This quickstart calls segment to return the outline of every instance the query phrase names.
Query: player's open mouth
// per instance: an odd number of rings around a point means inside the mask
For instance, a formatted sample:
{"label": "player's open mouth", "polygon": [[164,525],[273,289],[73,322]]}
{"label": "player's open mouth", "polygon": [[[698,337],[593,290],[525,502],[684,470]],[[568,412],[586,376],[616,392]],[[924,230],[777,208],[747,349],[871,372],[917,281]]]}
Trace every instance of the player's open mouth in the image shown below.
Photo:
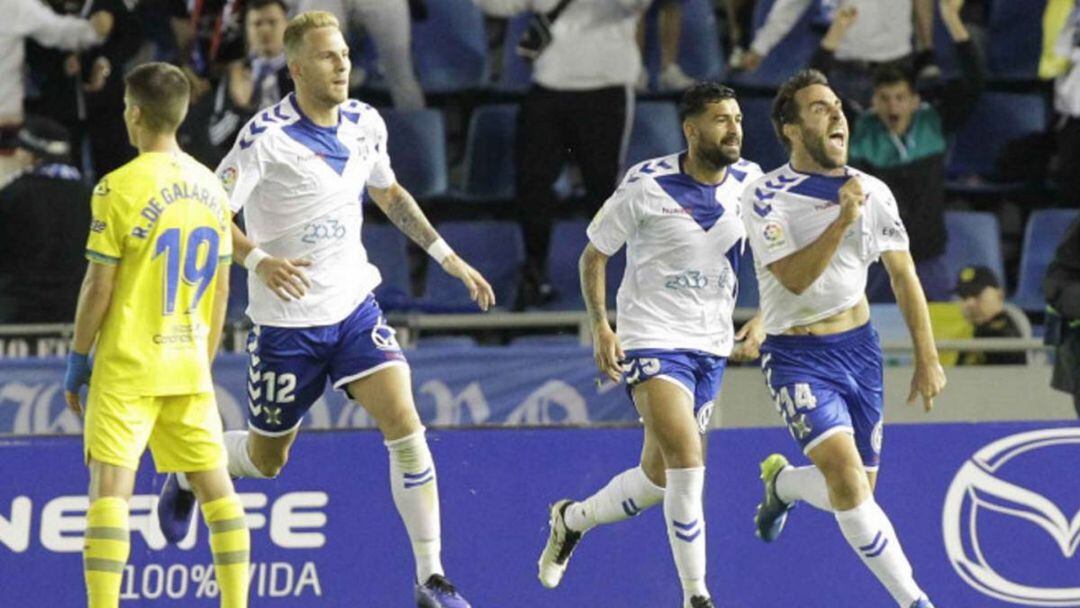
{"label": "player's open mouth", "polygon": [[842,131],[835,131],[828,136],[828,140],[831,145],[838,149],[843,150],[846,138],[846,134]]}

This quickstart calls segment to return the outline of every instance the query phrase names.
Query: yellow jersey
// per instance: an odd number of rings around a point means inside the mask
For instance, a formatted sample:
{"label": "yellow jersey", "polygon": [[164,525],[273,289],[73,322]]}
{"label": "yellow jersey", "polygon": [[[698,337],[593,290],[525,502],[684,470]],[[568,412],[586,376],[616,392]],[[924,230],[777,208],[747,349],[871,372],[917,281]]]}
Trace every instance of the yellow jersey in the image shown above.
{"label": "yellow jersey", "polygon": [[92,217],[86,253],[90,262],[118,265],[110,306],[99,332],[90,384],[111,392],[144,396],[189,394],[212,391],[208,339],[219,268],[232,262],[231,220],[227,196],[215,174],[190,156],[182,153],[146,152],[103,178],[95,188],[91,201]]}

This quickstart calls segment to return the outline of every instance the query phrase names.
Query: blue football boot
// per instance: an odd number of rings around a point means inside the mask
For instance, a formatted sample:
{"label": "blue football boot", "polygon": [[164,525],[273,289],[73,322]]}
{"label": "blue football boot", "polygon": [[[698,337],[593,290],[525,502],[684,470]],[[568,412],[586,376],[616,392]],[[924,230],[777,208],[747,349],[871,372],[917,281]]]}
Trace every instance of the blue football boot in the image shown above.
{"label": "blue football boot", "polygon": [[416,585],[414,596],[417,603],[417,608],[471,608],[469,602],[461,596],[452,583],[444,576],[440,574],[433,574],[422,584]]}
{"label": "blue football boot", "polygon": [[181,488],[177,475],[171,472],[167,476],[159,497],[157,508],[157,516],[162,533],[169,544],[176,544],[186,537],[190,529],[196,504],[196,498],[193,492]]}
{"label": "blue football boot", "polygon": [[776,478],[783,469],[789,466],[787,459],[782,454],[772,454],[761,463],[761,477],[764,487],[764,499],[757,507],[754,519],[756,527],[756,535],[766,542],[772,542],[780,535],[786,522],[788,512],[794,507],[794,503],[789,504],[780,500],[776,493],[775,486]]}

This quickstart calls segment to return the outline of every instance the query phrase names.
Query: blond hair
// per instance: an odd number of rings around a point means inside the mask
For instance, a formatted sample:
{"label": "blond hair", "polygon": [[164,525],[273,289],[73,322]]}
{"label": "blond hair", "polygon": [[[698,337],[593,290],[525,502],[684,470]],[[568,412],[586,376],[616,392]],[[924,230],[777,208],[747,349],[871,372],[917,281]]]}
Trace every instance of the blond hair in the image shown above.
{"label": "blond hair", "polygon": [[305,35],[312,30],[329,27],[340,30],[339,22],[333,14],[325,11],[309,11],[300,14],[289,21],[284,33],[284,46],[287,57],[291,59],[296,57],[303,43]]}

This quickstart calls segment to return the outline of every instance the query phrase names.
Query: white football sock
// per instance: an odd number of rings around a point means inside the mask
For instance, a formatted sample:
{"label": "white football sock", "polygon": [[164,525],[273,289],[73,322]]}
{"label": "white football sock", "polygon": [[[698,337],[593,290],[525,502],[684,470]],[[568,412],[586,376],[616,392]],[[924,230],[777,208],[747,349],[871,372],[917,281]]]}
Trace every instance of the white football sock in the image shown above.
{"label": "white football sock", "polygon": [[663,500],[664,488],[653,483],[640,466],[621,473],[610,480],[608,484],[585,500],[571,504],[565,511],[565,523],[572,530],[584,533],[597,525],[613,523],[633,517]]}
{"label": "white football sock", "polygon": [[663,501],[663,506],[671,548],[684,593],[684,605],[689,606],[690,598],[697,596],[710,597],[705,584],[706,564],[705,523],[702,503],[705,467],[692,468],[667,470],[667,484]]}
{"label": "white football sock", "polygon": [[865,564],[885,587],[901,608],[909,608],[911,604],[925,595],[914,580],[912,568],[903,551],[890,521],[872,496],[853,509],[834,513],[843,535]]}
{"label": "white football sock", "polygon": [[253,463],[248,450],[249,431],[229,431],[224,433],[224,443],[228,459],[227,470],[230,476],[237,478],[268,478]]}
{"label": "white football sock", "polygon": [[775,487],[777,496],[785,503],[790,503],[801,500],[819,509],[829,512],[833,511],[828,493],[828,488],[823,475],[815,465],[799,467],[787,467],[780,472],[776,479]]}
{"label": "white football sock", "polygon": [[413,548],[418,582],[423,583],[433,574],[444,574],[440,557],[441,549],[440,508],[435,467],[422,429],[403,438],[384,442],[389,451],[391,488],[394,502],[404,523]]}

